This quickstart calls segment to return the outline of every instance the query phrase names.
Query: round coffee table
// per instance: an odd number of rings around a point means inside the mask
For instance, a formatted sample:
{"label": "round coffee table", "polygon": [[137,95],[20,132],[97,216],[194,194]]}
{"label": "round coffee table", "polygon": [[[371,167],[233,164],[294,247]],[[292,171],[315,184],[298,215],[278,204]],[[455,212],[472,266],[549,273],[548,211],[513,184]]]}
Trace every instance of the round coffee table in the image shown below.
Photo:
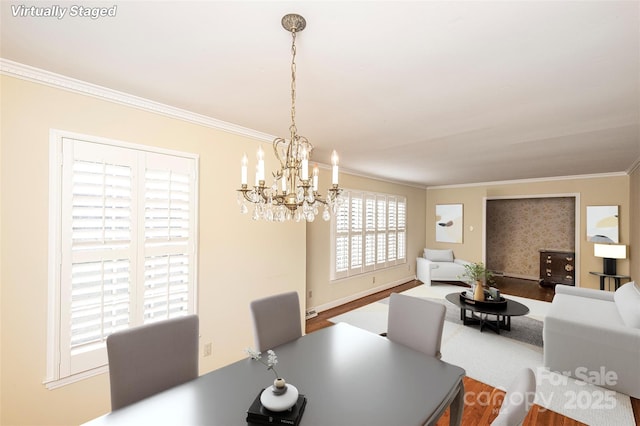
{"label": "round coffee table", "polygon": [[[464,325],[480,324],[480,332],[486,326],[499,334],[501,329],[506,330],[511,330],[511,317],[525,315],[529,313],[529,308],[521,303],[505,298],[506,303],[495,304],[485,303],[480,303],[474,304],[465,302],[462,298],[460,292],[452,293],[445,296],[446,300],[454,304],[460,308],[460,317]],[[495,315],[495,320],[488,318]]]}

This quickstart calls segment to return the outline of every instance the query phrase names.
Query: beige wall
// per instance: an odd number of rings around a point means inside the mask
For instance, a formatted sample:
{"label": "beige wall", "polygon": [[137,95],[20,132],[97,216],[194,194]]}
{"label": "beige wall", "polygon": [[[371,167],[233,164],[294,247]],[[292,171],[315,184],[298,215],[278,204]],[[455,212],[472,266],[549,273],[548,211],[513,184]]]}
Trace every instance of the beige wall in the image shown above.
{"label": "beige wall", "polygon": [[[1,243],[4,239],[3,228],[4,228],[3,221],[3,201],[2,203],[3,198],[0,191],[0,423],[2,425],[3,413],[3,387],[1,379],[2,377],[3,353],[2,348],[2,336],[4,333],[2,326],[3,322],[3,302],[2,304],[3,296],[2,286],[3,278],[2,258],[4,244]],[[0,190],[2,192],[3,184],[2,161],[2,141],[3,137],[2,128],[2,120],[0,120]],[[0,100],[2,97],[2,85],[0,79]],[[2,105],[0,102],[0,111],[2,111]]]}
{"label": "beige wall", "polygon": [[[423,189],[374,180],[346,174],[340,174],[340,185],[345,188],[366,191],[405,196],[407,200],[407,263],[384,270],[367,273],[353,277],[332,282],[330,278],[330,223],[319,220],[307,225],[307,307],[322,310],[350,300],[355,297],[374,292],[378,289],[386,288],[393,284],[403,283],[415,278],[415,272],[416,256],[424,249],[425,203],[425,190]],[[330,179],[330,170],[321,170],[320,181],[328,183]],[[321,182],[320,189],[324,188]],[[308,297],[311,291],[313,296]]]}
{"label": "beige wall", "polygon": [[630,270],[630,275],[635,282],[640,282],[640,164],[639,162],[630,176],[630,215],[631,219],[630,230],[631,231],[630,246],[628,252],[631,265]]}
{"label": "beige wall", "polygon": [[[486,195],[486,187],[469,186],[467,187],[456,187],[439,189],[431,188],[427,190],[426,231],[426,247],[436,249],[444,249],[449,248],[453,249],[456,258],[472,261],[482,261],[482,250],[483,206],[483,199]],[[439,204],[463,204],[463,244],[435,242],[435,206]]]}
{"label": "beige wall", "polygon": [[[198,294],[201,335],[201,343],[213,342],[213,356],[199,359],[202,373],[244,357],[244,348],[253,345],[248,304],[254,298],[286,290],[298,290],[304,305],[306,233],[305,224],[272,224],[251,221],[250,215],[239,215],[235,191],[238,184],[240,159],[243,152],[254,153],[259,143],[252,139],[102,100],[2,75],[0,160],[0,233],[1,385],[1,424],[79,424],[110,410],[108,376],[104,374],[53,390],[47,390],[43,384],[46,365],[47,298],[49,131],[53,128],[198,154],[200,171],[199,202],[199,283]],[[274,167],[275,159],[267,155],[267,169]],[[271,148],[265,143],[265,153]]]}
{"label": "beige wall", "polygon": [[[576,285],[591,288],[599,288],[599,281],[597,277],[590,275],[588,271],[602,271],[602,260],[593,256],[593,243],[587,242],[585,229],[586,217],[586,205],[620,205],[620,243],[631,244],[631,209],[629,193],[630,189],[630,177],[626,175],[619,176],[598,177],[579,179],[565,179],[549,181],[525,181],[506,184],[494,184],[454,187],[428,188],[427,193],[427,217],[426,236],[427,246],[435,248],[453,248],[456,257],[472,261],[483,261],[483,229],[484,225],[483,206],[485,197],[509,197],[532,196],[555,194],[579,194],[580,204],[576,206],[579,211],[578,245],[576,249],[579,266],[576,276]],[[463,203],[464,225],[463,244],[436,243],[434,226],[435,218],[435,205],[457,203]],[[628,274],[630,270],[630,260],[618,260],[618,273]]]}

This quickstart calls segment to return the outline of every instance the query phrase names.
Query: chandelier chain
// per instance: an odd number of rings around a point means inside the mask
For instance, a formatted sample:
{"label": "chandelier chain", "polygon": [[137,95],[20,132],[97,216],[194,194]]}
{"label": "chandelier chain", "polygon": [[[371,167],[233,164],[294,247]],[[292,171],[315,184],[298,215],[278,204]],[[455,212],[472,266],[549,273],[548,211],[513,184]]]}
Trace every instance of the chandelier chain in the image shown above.
{"label": "chandelier chain", "polygon": [[296,30],[294,27],[291,32],[292,32],[292,41],[291,52],[292,56],[291,69],[291,123],[290,129],[292,141],[297,134],[297,129],[295,121],[295,117],[296,83],[296,47],[295,43],[296,39]]}

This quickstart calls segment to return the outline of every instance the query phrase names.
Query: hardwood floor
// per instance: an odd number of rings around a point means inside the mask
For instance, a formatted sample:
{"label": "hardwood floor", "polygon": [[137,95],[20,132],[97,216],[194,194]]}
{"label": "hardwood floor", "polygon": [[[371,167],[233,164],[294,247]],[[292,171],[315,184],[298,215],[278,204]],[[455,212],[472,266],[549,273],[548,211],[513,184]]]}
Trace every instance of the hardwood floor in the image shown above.
{"label": "hardwood floor", "polygon": [[[497,417],[505,392],[471,378],[465,376],[464,380],[465,392],[465,405],[463,413],[462,426],[473,426],[488,425]],[[555,426],[576,426],[585,424],[534,404],[529,413],[522,424],[524,426],[554,425]],[[443,416],[437,421],[436,426],[445,426],[449,425],[449,410],[447,409]],[[470,398],[469,394],[475,396]]]}
{"label": "hardwood floor", "polygon": [[539,285],[537,281],[510,277],[494,276],[495,286],[503,293],[533,299],[549,302],[551,302],[555,293],[553,287]]}
{"label": "hardwood floor", "polygon": [[334,324],[326,320],[327,319],[344,313],[360,307],[388,297],[393,292],[402,292],[423,284],[419,281],[415,280],[400,285],[356,300],[328,310],[318,313],[318,316],[307,320],[305,329],[307,334],[325,327],[333,325]]}
{"label": "hardwood floor", "polygon": [[[476,398],[465,398],[465,405],[462,422],[462,426],[489,425],[497,416],[504,392],[469,377],[464,377],[465,395],[476,395]],[[305,331],[309,333],[333,325],[328,319],[365,305],[388,297],[390,293],[405,291],[423,284],[419,281],[414,280],[387,290],[376,293],[328,310],[321,312],[317,316],[306,321]],[[496,277],[496,283],[501,292],[508,294],[551,302],[554,294],[553,288],[539,287],[537,283],[525,280]],[[582,423],[534,404],[522,426],[548,425],[567,426],[584,425]],[[635,421],[640,426],[640,400],[631,398]],[[444,426],[449,424],[449,415],[448,410],[437,423],[438,426]],[[463,283],[450,283],[455,284],[463,286]]]}

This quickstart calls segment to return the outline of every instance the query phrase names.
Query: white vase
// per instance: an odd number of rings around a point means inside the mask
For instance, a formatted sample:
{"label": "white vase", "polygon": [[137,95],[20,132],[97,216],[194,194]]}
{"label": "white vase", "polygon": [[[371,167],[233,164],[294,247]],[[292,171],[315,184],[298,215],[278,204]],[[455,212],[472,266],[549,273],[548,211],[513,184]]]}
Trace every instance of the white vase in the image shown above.
{"label": "white vase", "polygon": [[285,411],[294,406],[297,402],[299,393],[296,387],[290,384],[285,383],[284,379],[279,378],[274,380],[274,384],[264,389],[260,397],[260,401],[264,407],[271,411],[278,412]]}

